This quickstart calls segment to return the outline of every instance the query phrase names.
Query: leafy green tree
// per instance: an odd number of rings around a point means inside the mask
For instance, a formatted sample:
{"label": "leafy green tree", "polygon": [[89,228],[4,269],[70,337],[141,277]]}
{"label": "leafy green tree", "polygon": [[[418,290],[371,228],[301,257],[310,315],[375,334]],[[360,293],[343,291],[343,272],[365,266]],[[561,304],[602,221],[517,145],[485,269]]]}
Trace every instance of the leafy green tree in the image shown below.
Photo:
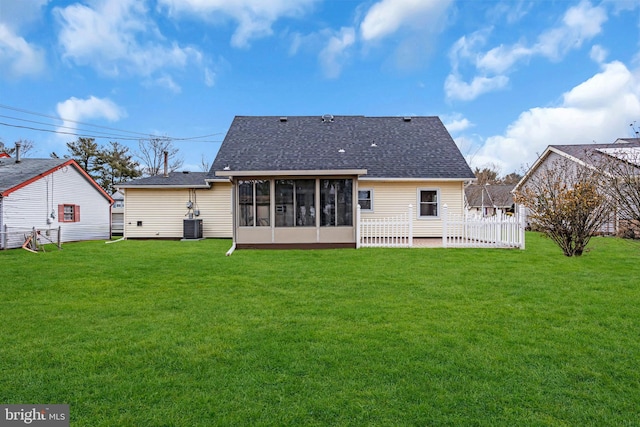
{"label": "leafy green tree", "polygon": [[[141,174],[139,163],[133,160],[133,156],[129,152],[129,148],[117,142],[110,142],[106,148],[97,144],[93,138],[86,138],[80,137],[77,141],[66,143],[70,154],[64,156],[72,158],[103,188],[110,194],[114,192],[117,184],[121,183],[140,176]],[[51,153],[52,157],[57,154]]]}
{"label": "leafy green tree", "polygon": [[95,180],[99,175],[99,159],[101,152],[100,148],[93,138],[79,137],[77,141],[73,141],[66,144],[70,154],[64,156],[72,158]]}
{"label": "leafy green tree", "polygon": [[111,194],[115,191],[117,184],[139,177],[141,173],[138,162],[134,161],[132,156],[129,152],[129,148],[117,142],[109,142],[109,147],[100,150],[97,161],[97,181],[101,187]]}

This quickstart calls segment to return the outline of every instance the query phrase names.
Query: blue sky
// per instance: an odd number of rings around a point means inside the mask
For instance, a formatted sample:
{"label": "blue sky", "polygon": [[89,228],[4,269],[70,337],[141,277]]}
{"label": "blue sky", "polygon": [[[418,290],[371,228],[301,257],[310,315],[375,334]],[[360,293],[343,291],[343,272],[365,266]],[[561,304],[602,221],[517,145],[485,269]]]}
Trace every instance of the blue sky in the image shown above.
{"label": "blue sky", "polygon": [[184,170],[201,170],[202,158],[211,163],[234,115],[357,115],[380,116],[437,115],[442,119],[472,167],[496,166],[503,174],[522,171],[550,144],[605,142],[632,136],[640,124],[640,0],[626,1],[372,0],[95,0],[80,1],[0,0],[0,138],[7,146],[22,138],[35,141],[33,156],[48,157],[49,152],[66,153],[65,142],[77,139],[77,135],[95,136],[101,145],[116,140],[136,150],[138,138],[156,135],[172,137],[184,160]]}

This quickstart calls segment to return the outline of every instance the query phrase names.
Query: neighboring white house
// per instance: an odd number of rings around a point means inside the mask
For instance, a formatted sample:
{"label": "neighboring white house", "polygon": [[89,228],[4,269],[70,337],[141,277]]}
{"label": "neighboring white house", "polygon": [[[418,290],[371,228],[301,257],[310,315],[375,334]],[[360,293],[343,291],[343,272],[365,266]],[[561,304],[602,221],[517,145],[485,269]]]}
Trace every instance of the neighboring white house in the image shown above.
{"label": "neighboring white house", "polygon": [[[585,166],[593,169],[597,168],[600,163],[610,161],[627,162],[629,161],[619,154],[631,150],[640,150],[640,138],[620,138],[613,143],[595,144],[549,145],[536,161],[529,169],[521,180],[515,187],[514,192],[526,187],[528,182],[541,174],[547,169],[556,167],[558,161],[569,161],[569,165],[576,165]],[[610,219],[605,223],[600,231],[604,234],[617,234],[621,218],[619,218],[617,212],[612,211],[610,215]],[[635,162],[640,157],[634,157]]]}
{"label": "neighboring white house", "polygon": [[110,195],[114,201],[111,210],[111,235],[124,235],[124,194],[121,190],[117,190]]}
{"label": "neighboring white house", "polygon": [[43,239],[58,239],[57,233],[59,229],[61,242],[101,239],[109,239],[111,220],[110,208],[113,200],[73,159],[21,159],[19,156],[15,158],[0,158],[0,249],[13,248],[22,246],[29,232],[34,229],[38,230]]}

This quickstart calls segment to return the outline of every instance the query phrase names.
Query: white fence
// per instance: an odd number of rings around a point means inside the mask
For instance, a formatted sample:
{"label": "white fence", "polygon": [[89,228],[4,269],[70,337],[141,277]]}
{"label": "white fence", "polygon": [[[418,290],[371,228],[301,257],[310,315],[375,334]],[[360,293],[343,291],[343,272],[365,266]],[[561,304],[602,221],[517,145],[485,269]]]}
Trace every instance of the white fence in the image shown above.
{"label": "white fence", "polygon": [[380,218],[372,218],[362,219],[360,205],[357,205],[356,247],[413,247],[413,229],[412,225],[413,209],[412,205],[408,205],[408,211],[403,214],[394,217]]}
{"label": "white fence", "polygon": [[443,230],[442,241],[443,247],[478,247],[501,248],[525,248],[525,215],[523,207],[518,207],[516,215],[505,215],[499,209],[496,215],[489,217],[474,216],[470,215],[457,216],[448,214],[446,204],[443,209]]}

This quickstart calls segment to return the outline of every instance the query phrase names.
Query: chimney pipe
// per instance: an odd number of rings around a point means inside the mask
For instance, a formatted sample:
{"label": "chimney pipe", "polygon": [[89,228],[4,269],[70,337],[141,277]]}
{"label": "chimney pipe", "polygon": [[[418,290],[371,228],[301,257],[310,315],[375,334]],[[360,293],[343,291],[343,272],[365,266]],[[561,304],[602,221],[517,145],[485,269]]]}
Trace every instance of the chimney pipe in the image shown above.
{"label": "chimney pipe", "polygon": [[164,155],[164,177],[168,177],[168,151],[164,151],[163,153]]}
{"label": "chimney pipe", "polygon": [[21,161],[21,151],[20,153],[21,144],[20,142],[16,142],[15,145],[16,159],[16,163],[20,163]]}

